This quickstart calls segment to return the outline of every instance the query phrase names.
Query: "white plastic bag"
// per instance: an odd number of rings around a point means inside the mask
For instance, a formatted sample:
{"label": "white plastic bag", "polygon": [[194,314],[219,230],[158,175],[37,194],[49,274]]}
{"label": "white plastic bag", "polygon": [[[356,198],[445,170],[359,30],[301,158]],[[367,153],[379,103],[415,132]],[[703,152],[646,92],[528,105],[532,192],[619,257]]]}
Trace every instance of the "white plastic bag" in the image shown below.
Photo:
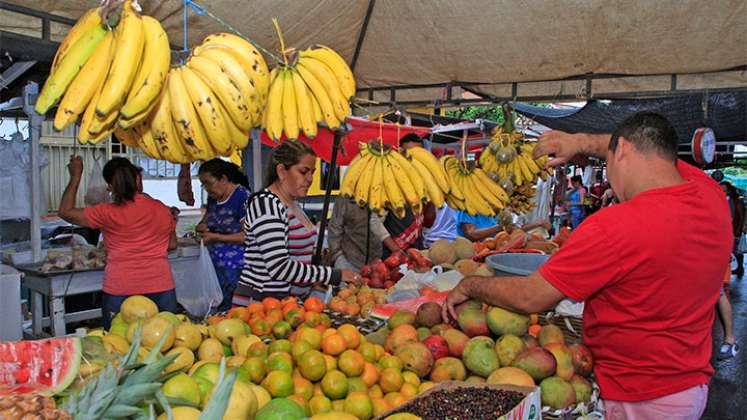
{"label": "white plastic bag", "polygon": [[94,157],[94,162],[89,173],[87,188],[84,197],[84,202],[86,206],[91,206],[103,203],[107,203],[109,200],[109,196],[107,188],[107,184],[103,176],[103,170],[98,159]]}
{"label": "white plastic bag", "polygon": [[176,294],[177,300],[187,311],[191,315],[199,318],[203,318],[209,313],[211,308],[217,306],[222,301],[223,297],[222,291],[208,250],[204,243],[201,243],[200,250],[200,255],[198,260],[196,269],[189,272],[179,273],[174,273]]}

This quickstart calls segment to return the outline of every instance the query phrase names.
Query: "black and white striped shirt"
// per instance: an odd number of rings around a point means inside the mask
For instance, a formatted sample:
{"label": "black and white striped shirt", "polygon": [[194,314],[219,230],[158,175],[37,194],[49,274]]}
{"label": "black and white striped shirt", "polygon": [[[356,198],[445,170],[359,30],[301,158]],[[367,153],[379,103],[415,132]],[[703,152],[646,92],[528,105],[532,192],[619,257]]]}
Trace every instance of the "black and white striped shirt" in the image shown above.
{"label": "black and white striped shirt", "polygon": [[241,284],[246,285],[259,294],[289,294],[292,285],[309,285],[314,283],[337,284],[341,281],[341,272],[328,267],[305,264],[294,260],[289,253],[289,232],[290,222],[287,209],[280,199],[270,191],[263,190],[250,197],[247,206],[247,216],[244,223],[245,237],[245,249],[244,266],[241,276]]}

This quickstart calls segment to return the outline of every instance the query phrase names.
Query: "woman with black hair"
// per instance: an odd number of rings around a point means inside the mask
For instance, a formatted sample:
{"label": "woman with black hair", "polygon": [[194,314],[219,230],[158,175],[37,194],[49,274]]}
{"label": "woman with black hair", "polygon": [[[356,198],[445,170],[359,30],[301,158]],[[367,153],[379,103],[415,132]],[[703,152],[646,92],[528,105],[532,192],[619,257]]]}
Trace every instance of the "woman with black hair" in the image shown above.
{"label": "woman with black hair", "polygon": [[167,256],[168,251],[176,249],[177,241],[175,232],[176,222],[169,208],[162,203],[142,193],[141,170],[125,158],[113,158],[103,167],[103,176],[111,194],[112,202],[84,208],[75,208],[76,196],[83,172],[82,158],[73,155],[68,166],[70,179],[61,199],[58,214],[63,220],[77,225],[102,230],[107,256],[107,262],[104,274],[102,312],[105,328],[109,329],[113,316],[118,312],[123,301],[131,295],[143,295],[153,300],[161,311],[176,312],[177,306],[174,282]]}
{"label": "woman with black hair", "polygon": [[360,284],[361,276],[348,269],[340,270],[312,264],[311,258],[316,244],[317,232],[316,226],[310,221],[296,200],[305,196],[312,182],[317,157],[308,145],[289,139],[274,149],[268,163],[268,172],[264,189],[250,197],[247,207],[247,215],[245,224],[246,242],[245,262],[241,278],[240,292],[257,302],[269,297],[282,299],[290,295],[303,293],[302,288],[314,285],[337,285],[341,282]]}
{"label": "woman with black hair", "polygon": [[246,203],[250,193],[248,179],[238,166],[230,162],[217,158],[201,164],[198,175],[203,187],[208,194],[207,208],[202,220],[198,225],[197,230],[202,236],[204,243],[209,246],[210,253],[223,294],[223,299],[216,309],[219,313],[231,309],[234,292],[239,281],[244,259],[244,242],[245,238],[242,225],[246,212]]}

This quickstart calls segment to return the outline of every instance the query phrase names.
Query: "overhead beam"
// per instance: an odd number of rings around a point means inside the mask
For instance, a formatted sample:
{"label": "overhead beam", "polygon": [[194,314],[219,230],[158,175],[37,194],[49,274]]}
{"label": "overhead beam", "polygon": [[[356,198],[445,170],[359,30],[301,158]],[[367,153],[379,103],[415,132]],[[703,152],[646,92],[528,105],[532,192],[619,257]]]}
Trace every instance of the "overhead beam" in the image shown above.
{"label": "overhead beam", "polygon": [[369,23],[375,4],[376,0],[369,0],[367,9],[358,37],[356,45],[350,67],[353,72],[354,72],[361,50],[367,31]]}
{"label": "overhead beam", "polygon": [[7,52],[14,61],[35,61],[41,63],[51,64],[59,44],[56,42],[5,31],[0,31],[0,51],[3,55]]}
{"label": "overhead beam", "polygon": [[0,1],[0,9],[6,10],[17,13],[38,18],[42,21],[41,29],[42,31],[42,39],[48,41],[50,40],[50,23],[52,21],[72,26],[77,22],[74,19],[52,14],[42,11],[37,10],[3,1]]}

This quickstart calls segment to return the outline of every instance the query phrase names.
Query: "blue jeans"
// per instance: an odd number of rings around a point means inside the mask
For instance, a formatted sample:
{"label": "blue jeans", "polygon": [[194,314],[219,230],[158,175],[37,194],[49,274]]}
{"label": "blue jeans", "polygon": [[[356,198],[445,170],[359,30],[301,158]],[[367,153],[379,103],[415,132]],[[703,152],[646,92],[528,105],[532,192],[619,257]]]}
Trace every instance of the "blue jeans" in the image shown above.
{"label": "blue jeans", "polygon": [[[113,317],[120,311],[121,303],[131,295],[112,295],[105,292],[102,295],[102,313],[105,330],[109,330]],[[153,301],[158,307],[159,311],[168,311],[173,313],[177,311],[177,300],[174,288],[163,292],[153,293],[142,295]]]}
{"label": "blue jeans", "polygon": [[223,294],[223,299],[219,306],[216,309],[217,312],[224,312],[229,310],[232,306],[233,296],[238,284],[242,269],[234,269],[222,267],[215,267],[216,274]]}

